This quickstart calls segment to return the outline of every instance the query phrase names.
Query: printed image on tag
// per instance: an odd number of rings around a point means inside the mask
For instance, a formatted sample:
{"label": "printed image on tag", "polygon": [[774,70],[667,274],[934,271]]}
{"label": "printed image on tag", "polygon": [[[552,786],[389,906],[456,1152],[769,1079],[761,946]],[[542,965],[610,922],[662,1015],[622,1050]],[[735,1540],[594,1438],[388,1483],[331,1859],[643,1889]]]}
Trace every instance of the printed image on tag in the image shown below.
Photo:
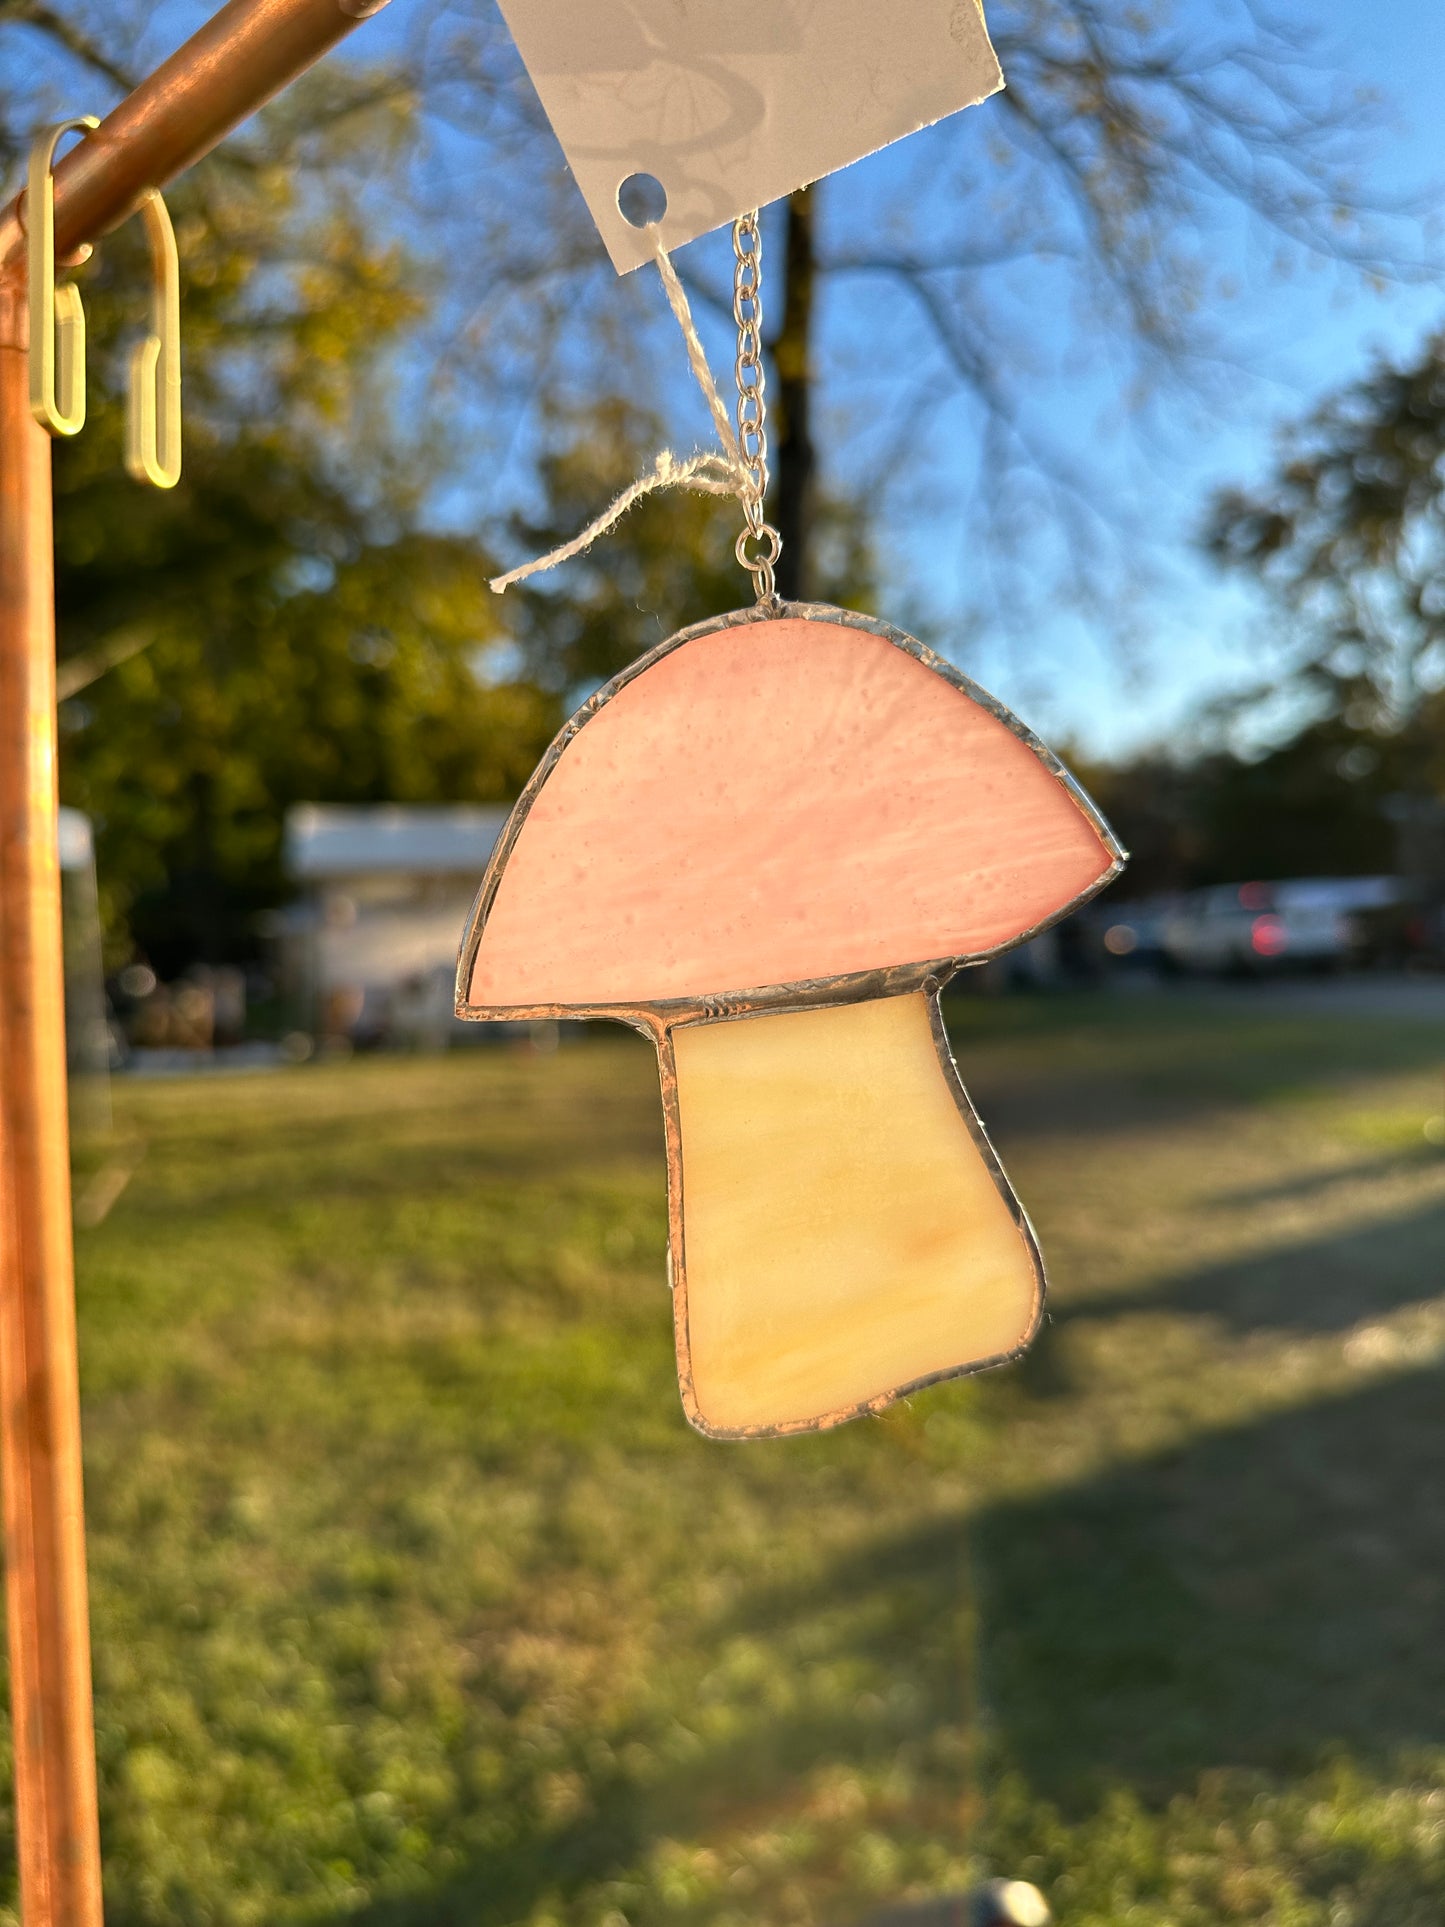
{"label": "printed image on tag", "polygon": [[634,221],[658,218],[663,242],[670,250],[998,91],[1004,83],[977,0],[500,0],[504,16],[615,266],[623,273],[651,258],[647,241],[619,207],[619,189]]}

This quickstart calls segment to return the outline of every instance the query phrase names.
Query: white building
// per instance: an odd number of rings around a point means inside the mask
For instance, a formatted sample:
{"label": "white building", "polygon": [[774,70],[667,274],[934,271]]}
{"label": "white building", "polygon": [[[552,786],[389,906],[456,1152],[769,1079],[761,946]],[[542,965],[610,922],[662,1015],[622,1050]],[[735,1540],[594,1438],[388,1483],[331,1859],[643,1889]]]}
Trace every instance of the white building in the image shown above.
{"label": "white building", "polygon": [[275,918],[270,929],[279,943],[283,994],[299,1005],[302,1023],[323,1035],[436,1047],[445,1044],[453,1029],[454,977],[460,941],[491,850],[509,814],[509,806],[362,806],[300,805],[287,812],[283,860],[300,890],[299,900]]}

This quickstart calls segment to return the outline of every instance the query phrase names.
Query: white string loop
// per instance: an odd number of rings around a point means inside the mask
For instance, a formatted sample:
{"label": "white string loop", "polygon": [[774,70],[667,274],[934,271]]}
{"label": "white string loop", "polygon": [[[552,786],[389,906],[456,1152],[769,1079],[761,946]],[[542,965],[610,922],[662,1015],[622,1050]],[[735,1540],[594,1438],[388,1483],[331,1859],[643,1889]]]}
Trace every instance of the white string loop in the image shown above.
{"label": "white string loop", "polygon": [[[584,553],[643,497],[663,488],[679,487],[714,495],[735,495],[741,503],[747,523],[739,542],[739,560],[756,575],[760,599],[772,591],[772,568],[780,543],[772,530],[771,560],[746,560],[740,544],[763,531],[758,462],[745,457],[707,361],[686,295],[654,223],[648,230],[664,291],[683,335],[689,366],[708,406],[724,452],[699,452],[680,460],[669,448],[659,452],[651,470],[624,489],[608,508],[575,537],[538,558],[491,579],[488,586],[498,595],[514,584]],[[755,224],[756,216],[743,218]]]}

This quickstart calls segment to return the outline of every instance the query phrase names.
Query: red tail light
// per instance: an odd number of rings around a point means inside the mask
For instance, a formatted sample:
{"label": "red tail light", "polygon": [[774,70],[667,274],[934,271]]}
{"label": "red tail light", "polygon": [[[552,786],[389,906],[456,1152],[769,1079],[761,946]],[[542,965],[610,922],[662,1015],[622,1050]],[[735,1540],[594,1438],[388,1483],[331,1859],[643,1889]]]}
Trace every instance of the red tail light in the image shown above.
{"label": "red tail light", "polygon": [[1281,955],[1288,946],[1288,934],[1282,921],[1276,916],[1264,915],[1255,919],[1251,927],[1251,945],[1256,954],[1262,957],[1275,957]]}

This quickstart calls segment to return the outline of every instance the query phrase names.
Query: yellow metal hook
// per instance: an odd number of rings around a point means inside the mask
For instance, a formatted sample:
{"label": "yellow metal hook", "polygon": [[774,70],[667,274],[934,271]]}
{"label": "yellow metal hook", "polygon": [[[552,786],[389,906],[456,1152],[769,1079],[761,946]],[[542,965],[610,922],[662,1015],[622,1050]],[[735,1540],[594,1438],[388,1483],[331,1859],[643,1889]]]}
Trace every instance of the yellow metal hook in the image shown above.
{"label": "yellow metal hook", "polygon": [[134,478],[165,490],[176,485],[181,471],[181,410],[179,264],[172,222],[159,193],[149,189],[139,204],[150,242],[153,276],[150,331],[132,355],[125,466]]}
{"label": "yellow metal hook", "polygon": [[31,414],[54,436],[73,436],[83,427],[86,410],[85,357],[85,322],[80,293],[72,281],[56,287],[52,166],[57,142],[70,130],[94,130],[100,122],[88,114],[52,125],[38,136],[31,147],[25,194],[29,323],[29,385]]}

